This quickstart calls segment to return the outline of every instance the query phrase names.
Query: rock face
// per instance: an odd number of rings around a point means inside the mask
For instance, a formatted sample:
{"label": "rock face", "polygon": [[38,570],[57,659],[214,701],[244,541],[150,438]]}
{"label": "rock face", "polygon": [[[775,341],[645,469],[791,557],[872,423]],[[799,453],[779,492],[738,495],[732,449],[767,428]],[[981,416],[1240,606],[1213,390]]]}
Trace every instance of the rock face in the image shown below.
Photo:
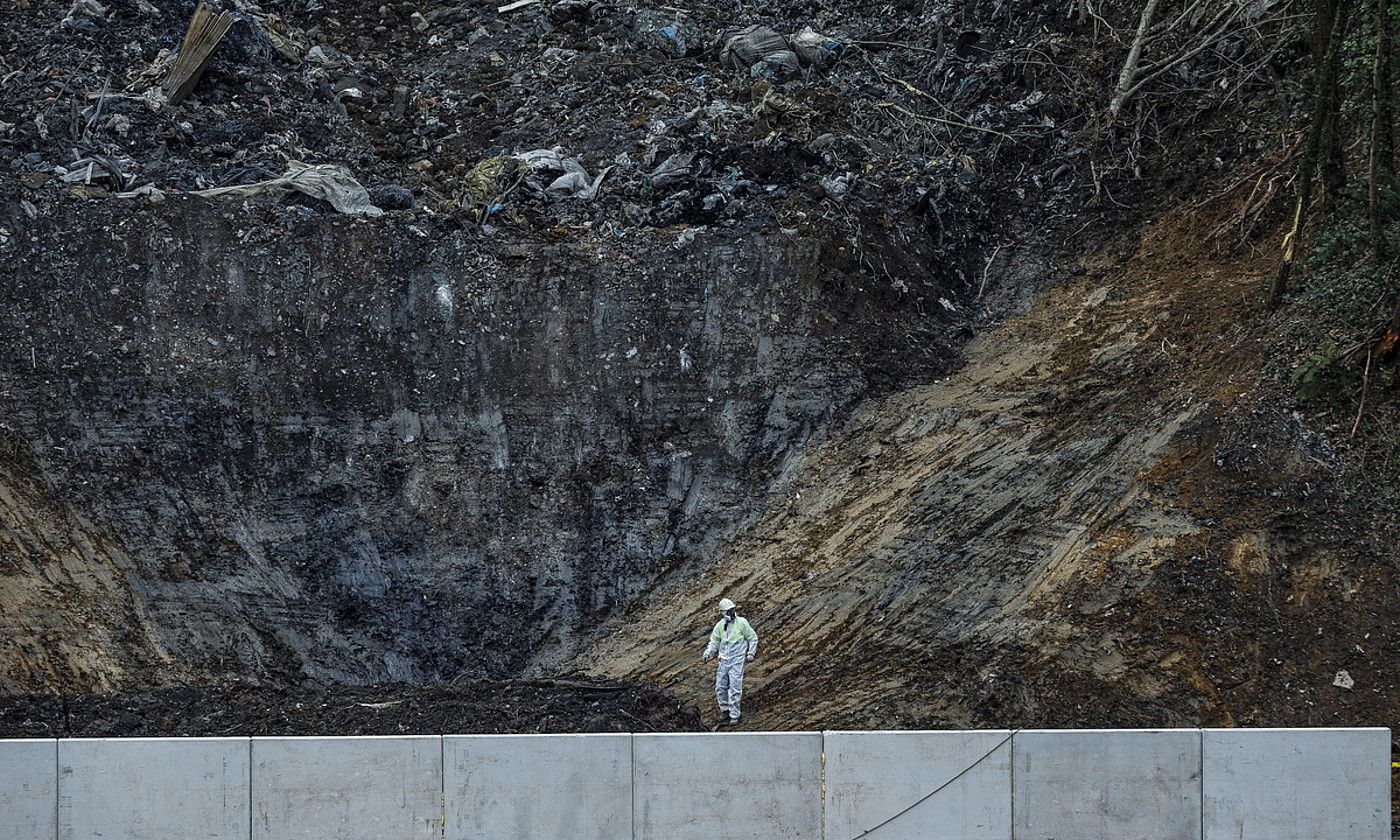
{"label": "rock face", "polygon": [[[922,302],[954,293],[925,285],[916,252],[884,255],[912,293],[854,278],[846,242],[759,233],[588,233],[516,242],[383,220],[358,221],[173,197],[161,203],[59,201],[31,220],[9,200],[1,258],[15,270],[0,294],[0,409],[10,457],[73,526],[59,538],[14,528],[38,502],[7,505],[16,580],[41,581],[6,619],[7,629],[28,636],[56,615],[121,632],[136,616],[148,635],[119,655],[97,649],[42,660],[7,649],[0,663],[0,689],[121,687],[130,669],[146,669],[139,686],[235,673],[359,682],[497,676],[568,659],[583,629],[616,614],[669,570],[706,563],[718,542],[759,508],[754,499],[826,421],[876,386],[937,375],[952,364],[956,314]],[[102,569],[103,586],[54,576],[73,533],[109,546],[80,565]],[[81,607],[63,594],[66,587],[97,603]]]}

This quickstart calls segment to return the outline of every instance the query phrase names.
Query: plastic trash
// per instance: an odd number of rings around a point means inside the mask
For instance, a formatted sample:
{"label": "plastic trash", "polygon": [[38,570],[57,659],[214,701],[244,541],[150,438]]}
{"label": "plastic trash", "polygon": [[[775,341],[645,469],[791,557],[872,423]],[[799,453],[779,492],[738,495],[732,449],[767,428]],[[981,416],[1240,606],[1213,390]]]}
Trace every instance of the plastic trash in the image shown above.
{"label": "plastic trash", "polygon": [[384,212],[372,203],[367,191],[344,166],[333,164],[311,165],[291,160],[286,173],[280,177],[251,184],[228,186],[197,191],[193,194],[209,197],[229,196],[279,195],[294,191],[324,200],[339,212],[351,215],[378,216]]}

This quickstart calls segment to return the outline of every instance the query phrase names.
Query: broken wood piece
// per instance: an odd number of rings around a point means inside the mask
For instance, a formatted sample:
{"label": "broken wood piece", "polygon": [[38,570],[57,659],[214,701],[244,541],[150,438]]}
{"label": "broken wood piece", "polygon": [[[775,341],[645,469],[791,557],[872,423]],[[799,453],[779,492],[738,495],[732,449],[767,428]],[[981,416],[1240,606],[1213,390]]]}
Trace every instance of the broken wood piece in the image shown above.
{"label": "broken wood piece", "polygon": [[498,7],[498,13],[506,13],[540,2],[540,0],[515,0],[517,1]]}
{"label": "broken wood piece", "polygon": [[192,16],[178,54],[167,74],[163,87],[170,103],[177,103],[190,93],[206,68],[212,54],[234,21],[233,15],[228,12],[214,13],[213,7],[208,2],[200,2]]}

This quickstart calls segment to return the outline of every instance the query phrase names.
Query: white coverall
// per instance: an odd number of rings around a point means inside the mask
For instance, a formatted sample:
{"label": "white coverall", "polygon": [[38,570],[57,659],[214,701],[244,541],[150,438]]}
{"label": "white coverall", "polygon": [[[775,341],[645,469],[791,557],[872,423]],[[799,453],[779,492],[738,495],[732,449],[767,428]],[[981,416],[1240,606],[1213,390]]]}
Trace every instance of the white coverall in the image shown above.
{"label": "white coverall", "polygon": [[725,617],[715,625],[703,656],[705,660],[717,653],[719,658],[715,687],[716,696],[722,713],[727,713],[731,720],[737,721],[740,717],[740,708],[745,662],[754,660],[758,645],[758,636],[746,619],[737,615],[732,619]]}

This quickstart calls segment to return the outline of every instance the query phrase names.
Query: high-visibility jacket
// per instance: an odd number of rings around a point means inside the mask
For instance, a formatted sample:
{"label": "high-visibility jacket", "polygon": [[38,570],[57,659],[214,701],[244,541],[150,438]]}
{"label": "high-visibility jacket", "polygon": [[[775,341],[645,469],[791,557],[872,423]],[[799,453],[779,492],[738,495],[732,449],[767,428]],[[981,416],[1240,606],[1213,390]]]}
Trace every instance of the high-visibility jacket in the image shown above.
{"label": "high-visibility jacket", "polygon": [[751,657],[755,655],[758,647],[758,636],[746,619],[741,616],[737,616],[732,620],[725,618],[717,622],[711,634],[705,653],[707,657],[717,652],[721,661],[731,660],[737,657]]}

